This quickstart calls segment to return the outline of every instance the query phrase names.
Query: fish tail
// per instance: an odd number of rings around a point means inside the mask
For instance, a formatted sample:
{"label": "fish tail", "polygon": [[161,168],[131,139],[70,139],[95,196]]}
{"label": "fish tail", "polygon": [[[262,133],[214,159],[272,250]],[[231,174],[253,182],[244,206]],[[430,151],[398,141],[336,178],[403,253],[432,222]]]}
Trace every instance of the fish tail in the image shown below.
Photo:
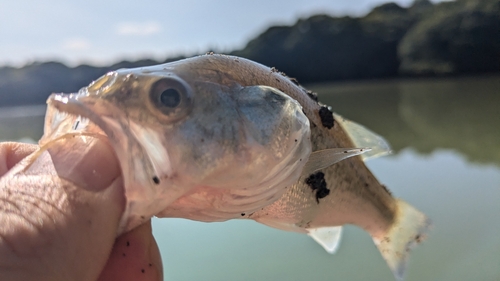
{"label": "fish tail", "polygon": [[397,208],[395,220],[394,222],[387,232],[381,237],[374,237],[373,239],[383,257],[392,271],[397,280],[402,280],[403,278],[410,250],[413,247],[424,239],[430,226],[430,220],[422,213],[404,201],[397,199]]}

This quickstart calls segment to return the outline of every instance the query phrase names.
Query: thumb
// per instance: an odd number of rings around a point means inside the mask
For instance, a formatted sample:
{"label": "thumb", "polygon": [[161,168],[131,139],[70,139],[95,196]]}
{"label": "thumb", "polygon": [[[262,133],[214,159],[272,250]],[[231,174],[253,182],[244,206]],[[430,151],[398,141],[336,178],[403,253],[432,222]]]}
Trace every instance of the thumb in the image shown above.
{"label": "thumb", "polygon": [[0,238],[0,280],[96,280],[106,263],[114,243],[119,220],[123,211],[125,202],[123,185],[118,162],[111,147],[104,141],[94,138],[84,136],[58,140],[45,151],[26,158],[0,179]]}

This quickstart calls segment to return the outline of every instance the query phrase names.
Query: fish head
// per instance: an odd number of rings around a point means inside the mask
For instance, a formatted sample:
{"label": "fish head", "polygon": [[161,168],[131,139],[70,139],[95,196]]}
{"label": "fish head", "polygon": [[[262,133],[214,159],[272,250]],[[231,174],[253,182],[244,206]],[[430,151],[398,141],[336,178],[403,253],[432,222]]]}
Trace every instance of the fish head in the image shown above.
{"label": "fish head", "polygon": [[252,196],[256,193],[271,194],[268,200],[276,200],[284,193],[284,188],[296,181],[311,151],[309,122],[298,102],[274,88],[263,86],[242,86],[214,70],[192,67],[187,60],[173,63],[149,67],[126,69],[110,72],[74,94],[54,94],[49,97],[44,137],[40,141],[41,146],[50,144],[52,140],[72,134],[91,134],[105,136],[113,147],[120,163],[124,180],[127,203],[119,231],[126,231],[142,223],[191,190],[200,186],[220,190],[242,190],[235,197]]}

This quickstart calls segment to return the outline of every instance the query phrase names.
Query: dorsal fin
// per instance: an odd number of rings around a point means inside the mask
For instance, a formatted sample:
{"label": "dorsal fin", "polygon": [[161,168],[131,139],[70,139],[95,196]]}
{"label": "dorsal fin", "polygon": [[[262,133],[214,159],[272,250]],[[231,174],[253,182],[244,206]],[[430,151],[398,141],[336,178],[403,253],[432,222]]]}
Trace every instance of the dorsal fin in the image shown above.
{"label": "dorsal fin", "polygon": [[361,125],[354,122],[334,113],[334,118],[337,123],[341,125],[354,144],[355,147],[368,147],[372,150],[362,155],[363,160],[374,158],[386,155],[391,153],[391,149],[390,146],[384,138]]}
{"label": "dorsal fin", "polygon": [[328,253],[333,254],[337,251],[340,243],[342,230],[342,226],[334,226],[336,227],[331,227],[309,228],[307,229],[309,237],[310,236],[325,249]]}

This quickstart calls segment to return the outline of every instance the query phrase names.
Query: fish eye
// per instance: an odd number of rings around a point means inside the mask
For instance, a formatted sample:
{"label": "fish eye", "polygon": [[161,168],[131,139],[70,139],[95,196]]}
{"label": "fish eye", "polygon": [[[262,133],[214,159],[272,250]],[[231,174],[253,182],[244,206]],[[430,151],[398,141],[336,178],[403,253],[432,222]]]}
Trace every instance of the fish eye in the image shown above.
{"label": "fish eye", "polygon": [[183,117],[185,113],[189,110],[192,101],[190,88],[181,80],[174,77],[167,77],[169,78],[164,78],[157,81],[150,87],[150,103],[155,109],[155,111],[160,111],[164,116],[168,117],[168,121]]}
{"label": "fish eye", "polygon": [[180,99],[181,99],[179,92],[175,89],[174,88],[170,88],[165,90],[161,93],[159,97],[160,101],[161,104],[166,107],[173,108],[177,107],[180,103]]}

